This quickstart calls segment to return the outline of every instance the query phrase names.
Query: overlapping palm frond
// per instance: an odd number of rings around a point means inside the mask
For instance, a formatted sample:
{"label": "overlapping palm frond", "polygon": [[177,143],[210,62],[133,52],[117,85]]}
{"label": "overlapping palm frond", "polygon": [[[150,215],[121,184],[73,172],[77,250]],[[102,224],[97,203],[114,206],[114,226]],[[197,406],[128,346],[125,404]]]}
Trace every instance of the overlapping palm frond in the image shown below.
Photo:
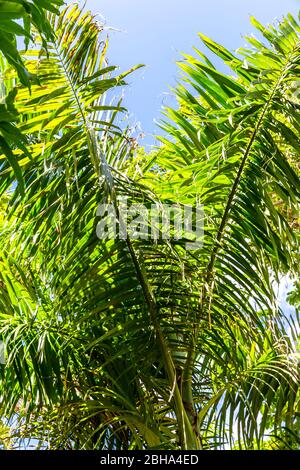
{"label": "overlapping palm frond", "polygon": [[37,0],[30,1],[24,0],[20,2],[12,0],[0,0],[0,11],[1,15],[0,24],[0,50],[9,63],[18,73],[19,78],[24,85],[29,86],[31,77],[26,68],[17,46],[17,37],[23,38],[27,47],[32,39],[32,25],[40,32],[44,44],[53,37],[53,31],[47,18],[47,13],[51,12],[55,14],[59,14],[59,7],[64,4],[64,0],[45,0],[41,1]]}
{"label": "overlapping palm frond", "polygon": [[[2,71],[7,63],[11,68],[17,72],[19,79],[23,85],[30,87],[31,83],[36,81],[36,76],[29,72],[25,66],[24,61],[19,51],[19,42],[24,42],[25,47],[28,47],[30,41],[34,39],[33,27],[39,32],[44,45],[46,45],[46,41],[54,37],[53,32],[47,17],[47,13],[51,12],[57,16],[59,13],[59,7],[65,3],[61,0],[26,1],[19,2],[12,0],[0,0],[0,67]],[[0,95],[0,151],[4,153],[22,188],[23,183],[22,174],[12,149],[18,146],[24,153],[28,155],[26,147],[27,138],[18,129],[16,123],[18,122],[19,116],[14,104],[14,100],[16,92],[13,87],[14,80],[9,85],[10,92],[6,95],[6,88],[3,81],[3,77],[1,77],[2,85]]]}
{"label": "overlapping palm frond", "polygon": [[[299,161],[299,110],[292,93],[299,73],[300,58],[299,25],[290,15],[275,28],[265,28],[253,19],[253,23],[263,35],[269,44],[248,37],[251,48],[242,50],[238,57],[206,37],[201,36],[205,45],[231,68],[233,76],[223,75],[199,50],[196,57],[187,56],[180,66],[184,73],[184,81],[176,91],[180,106],[178,110],[169,109],[163,127],[169,137],[162,137],[164,146],[157,154],[156,162],[164,176],[154,181],[150,173],[148,181],[158,194],[190,204],[200,200],[206,210],[204,248],[193,255],[197,260],[197,273],[201,284],[198,311],[192,327],[194,331],[194,345],[185,365],[185,370],[199,367],[199,388],[201,392],[201,380],[211,380],[211,398],[203,408],[200,400],[200,427],[211,430],[215,426],[217,438],[225,442],[228,434],[233,438],[235,425],[244,444],[249,447],[255,436],[260,444],[270,423],[267,418],[271,404],[277,403],[275,427],[296,410],[299,397],[297,390],[299,381],[297,347],[286,334],[287,329],[283,314],[276,302],[276,286],[279,274],[288,271],[298,276],[297,255],[299,249],[298,240],[287,216],[288,209],[299,211],[300,179],[289,157]],[[192,375],[187,375],[187,386],[193,388]]]}

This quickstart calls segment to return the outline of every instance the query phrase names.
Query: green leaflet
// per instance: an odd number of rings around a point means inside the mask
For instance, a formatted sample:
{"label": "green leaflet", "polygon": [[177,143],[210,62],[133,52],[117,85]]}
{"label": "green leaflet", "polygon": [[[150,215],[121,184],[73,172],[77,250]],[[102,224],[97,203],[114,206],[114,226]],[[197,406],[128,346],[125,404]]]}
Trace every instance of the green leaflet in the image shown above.
{"label": "green leaflet", "polygon": [[[184,75],[176,91],[178,106],[164,111],[162,146],[147,155],[127,128],[121,131],[118,112],[124,110],[118,97],[110,104],[107,100],[133,69],[121,74],[106,59],[108,43],[99,24],[75,4],[62,10],[61,16],[43,16],[42,6],[52,13],[61,2],[29,2],[24,28],[28,33],[32,21],[47,31],[26,55],[26,68],[39,80],[12,91],[13,81],[5,81],[9,98],[0,105],[1,137],[13,147],[3,147],[0,175],[0,334],[7,344],[7,365],[0,368],[1,419],[13,420],[26,437],[33,435],[41,445],[48,441],[51,448],[128,450],[135,449],[260,449],[270,445],[270,432],[294,449],[298,444],[294,436],[299,428],[297,409],[299,377],[299,356],[296,352],[300,316],[289,318],[278,308],[276,280],[284,274],[298,276],[299,240],[296,222],[299,208],[299,106],[286,87],[298,79],[299,62],[298,22],[290,17],[275,27],[264,28],[256,24],[270,44],[250,40],[251,47],[234,54],[202,35],[203,42],[232,69],[228,76],[219,72],[215,65],[196,49],[196,58],[186,54],[180,68]],[[192,251],[186,245],[188,234],[177,240],[97,237],[98,224],[105,222],[104,207],[121,222],[120,198],[127,198],[128,205],[141,204],[146,208],[176,205],[177,210],[203,202],[204,245]],[[22,139],[21,128],[26,134],[27,153]],[[151,227],[148,220],[143,233]]]}
{"label": "green leaflet", "polygon": [[5,140],[1,135],[0,138],[0,146],[1,150],[5,155],[14,172],[18,182],[19,188],[21,194],[24,194],[24,181],[23,177],[18,161],[16,157],[10,148],[7,144]]}

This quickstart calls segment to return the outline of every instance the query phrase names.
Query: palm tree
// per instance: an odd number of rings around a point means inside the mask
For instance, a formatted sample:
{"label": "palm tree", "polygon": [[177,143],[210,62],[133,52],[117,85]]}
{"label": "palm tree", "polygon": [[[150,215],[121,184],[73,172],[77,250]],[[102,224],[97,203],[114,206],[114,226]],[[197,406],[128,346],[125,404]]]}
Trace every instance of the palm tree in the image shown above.
{"label": "palm tree", "polygon": [[34,80],[34,76],[30,75],[24,64],[23,60],[17,48],[17,36],[23,37],[26,47],[28,47],[29,43],[33,38],[32,33],[32,25],[40,33],[43,44],[46,45],[46,41],[53,38],[53,31],[47,17],[47,13],[51,12],[55,14],[59,14],[59,7],[64,4],[64,0],[43,0],[43,2],[36,0],[32,2],[25,0],[19,2],[12,0],[0,0],[0,7],[1,14],[0,25],[0,49],[3,55],[11,66],[17,71],[20,82],[27,86],[30,86],[30,81]]}
{"label": "palm tree", "polygon": [[[299,209],[300,182],[296,164],[299,150],[298,105],[290,91],[297,81],[300,62],[299,24],[290,15],[276,27],[265,28],[253,20],[267,43],[248,37],[250,47],[237,56],[202,35],[205,45],[231,68],[233,76],[220,73],[206,56],[196,50],[197,57],[186,56],[180,66],[185,75],[176,91],[179,109],[167,109],[161,148],[151,154],[135,155],[135,142],[128,129],[120,130],[119,115],[123,110],[120,100],[108,101],[131,71],[119,74],[106,60],[107,41],[99,24],[92,15],[73,5],[47,17],[52,34],[36,41],[35,46],[23,53],[27,71],[38,78],[30,90],[17,78],[17,73],[3,62],[2,86],[10,98],[7,105],[19,116],[18,133],[27,138],[5,147],[0,166],[0,190],[4,200],[1,211],[0,330],[7,349],[6,365],[1,366],[1,414],[11,424],[16,439],[29,436],[52,448],[89,449],[146,449],[263,448],[270,434],[289,448],[298,447],[299,361],[297,329],[276,303],[276,284],[282,274],[297,275],[299,239],[291,227],[290,212]],[[179,208],[203,203],[204,245],[191,251],[187,240],[136,238],[129,233],[124,238],[97,238],[97,207],[108,204],[122,223],[121,197],[147,208],[172,204]]]}

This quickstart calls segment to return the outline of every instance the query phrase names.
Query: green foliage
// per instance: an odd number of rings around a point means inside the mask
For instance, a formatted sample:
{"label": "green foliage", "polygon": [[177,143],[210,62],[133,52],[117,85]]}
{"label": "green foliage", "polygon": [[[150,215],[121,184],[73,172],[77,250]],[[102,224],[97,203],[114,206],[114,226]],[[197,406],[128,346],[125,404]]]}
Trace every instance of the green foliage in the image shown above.
{"label": "green foliage", "polygon": [[[2,70],[5,66],[5,60],[17,72],[20,82],[24,85],[30,87],[32,81],[36,81],[36,76],[30,73],[25,66],[21,55],[18,49],[17,38],[24,41],[26,49],[33,38],[32,31],[33,27],[40,35],[44,45],[46,45],[46,41],[54,37],[54,33],[47,18],[47,13],[59,14],[59,7],[64,4],[63,0],[35,0],[31,1],[23,0],[19,2],[11,0],[0,0],[0,51],[2,55],[0,59],[0,65]],[[27,153],[25,145],[26,141],[26,137],[22,135],[14,123],[19,119],[13,102],[16,94],[16,90],[11,89],[8,95],[1,96],[3,103],[0,104],[0,149],[5,155],[19,183],[19,186],[22,192],[24,183],[18,162],[13,153],[12,147],[17,146]],[[6,89],[3,82],[2,84],[2,91]]]}
{"label": "green foliage", "polygon": [[10,430],[9,426],[4,425],[1,421],[0,423],[0,449],[11,450],[13,443],[12,436],[11,438]]}
{"label": "green foliage", "polygon": [[[117,74],[115,66],[109,66],[106,59],[107,40],[91,14],[71,5],[58,15],[49,14],[50,35],[39,40],[24,55],[26,70],[39,79],[28,90],[9,66],[3,72],[3,81],[10,99],[1,111],[19,116],[18,132],[27,137],[27,146],[4,147],[0,162],[0,194],[6,199],[1,208],[0,295],[0,333],[7,346],[7,364],[1,367],[1,416],[15,421],[14,439],[30,436],[52,449],[139,449],[264,448],[280,441],[287,447],[297,448],[299,401],[299,361],[297,326],[277,306],[276,283],[281,274],[298,275],[299,242],[287,210],[299,211],[300,181],[295,163],[299,153],[299,110],[289,90],[297,80],[300,63],[299,24],[290,16],[275,27],[264,28],[252,20],[265,37],[264,42],[248,37],[250,46],[237,56],[202,35],[203,42],[233,70],[229,77],[219,72],[201,52],[179,64],[184,76],[176,92],[180,108],[167,110],[161,147],[150,155],[138,148],[128,130],[121,131],[117,124],[122,102],[107,103],[107,97],[125,84],[126,73]],[[126,196],[128,201],[149,206],[154,203],[204,204],[204,247],[190,252],[183,240],[105,240],[96,237],[98,203],[111,203],[120,218],[118,196]]]}
{"label": "green foliage", "polygon": [[17,71],[21,82],[25,85],[29,86],[31,76],[24,65],[18,49],[16,40],[17,36],[24,37],[26,47],[32,38],[32,26],[34,26],[41,35],[44,42],[53,37],[53,31],[48,21],[46,14],[48,12],[59,14],[58,8],[64,4],[64,0],[35,0],[31,1],[25,0],[20,1],[6,0],[0,0],[0,50],[7,60]]}

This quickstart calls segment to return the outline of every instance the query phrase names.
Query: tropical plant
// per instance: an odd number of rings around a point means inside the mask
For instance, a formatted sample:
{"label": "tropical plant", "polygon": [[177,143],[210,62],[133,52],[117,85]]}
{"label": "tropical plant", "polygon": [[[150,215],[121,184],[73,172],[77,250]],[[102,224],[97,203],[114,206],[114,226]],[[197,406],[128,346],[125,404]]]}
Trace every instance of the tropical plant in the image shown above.
{"label": "tropical plant", "polygon": [[[33,27],[39,33],[44,46],[46,46],[48,40],[53,39],[54,34],[47,18],[47,12],[51,12],[56,15],[59,14],[59,6],[63,5],[63,0],[32,0],[34,1],[23,0],[19,2],[12,0],[0,0],[0,65],[1,69],[5,69],[5,61],[17,72],[20,82],[24,85],[30,87],[32,82],[37,80],[36,76],[28,72],[18,49],[18,41],[24,41],[25,47],[28,47],[30,40],[34,40],[34,34]],[[0,149],[5,154],[7,159],[14,170],[16,177],[21,179],[21,174],[17,160],[11,150],[13,146],[18,145],[26,154],[26,136],[22,135],[15,124],[18,120],[18,113],[14,106],[15,90],[12,85],[7,97],[5,93],[5,88],[3,85],[0,94]],[[1,79],[3,83],[3,76]]]}
{"label": "tropical plant", "polygon": [[[0,280],[0,332],[7,349],[6,365],[1,366],[1,415],[11,426],[11,439],[35,438],[43,447],[77,449],[142,449],[265,448],[268,435],[288,448],[300,447],[296,436],[299,429],[299,363],[297,318],[288,318],[277,304],[276,286],[282,274],[297,275],[300,241],[292,227],[289,211],[299,210],[300,183],[299,178],[299,108],[290,91],[297,81],[300,66],[299,24],[290,16],[268,29],[252,21],[267,41],[247,38],[251,47],[235,55],[202,35],[203,43],[232,70],[232,76],[220,73],[206,56],[196,50],[197,57],[188,56],[179,64],[185,75],[176,91],[179,109],[167,109],[161,148],[149,155],[139,149],[136,157],[136,143],[128,129],[120,130],[119,115],[123,110],[121,101],[107,102],[130,71],[116,76],[116,67],[108,65],[102,27],[91,14],[73,5],[47,17],[52,32],[22,54],[27,71],[37,77],[30,90],[19,81],[16,72],[2,61],[2,86],[11,100],[7,103],[19,116],[18,131],[27,138],[26,148],[20,145],[5,151],[0,160],[1,223]],[[104,220],[97,207],[109,204],[122,224],[121,197],[131,204],[191,206],[203,204],[204,246],[189,250],[190,240],[135,238],[98,239],[97,223]]]}
{"label": "tropical plant", "polygon": [[17,36],[24,38],[25,46],[29,45],[30,40],[32,40],[32,26],[34,26],[41,35],[44,45],[46,45],[46,41],[53,38],[53,30],[50,25],[47,18],[47,12],[51,12],[55,14],[59,14],[58,8],[63,5],[64,0],[35,0],[31,1],[25,0],[20,1],[8,0],[0,0],[0,11],[1,15],[0,24],[0,50],[9,63],[17,70],[20,81],[25,85],[30,86],[30,81],[33,77],[27,71],[17,47]]}

